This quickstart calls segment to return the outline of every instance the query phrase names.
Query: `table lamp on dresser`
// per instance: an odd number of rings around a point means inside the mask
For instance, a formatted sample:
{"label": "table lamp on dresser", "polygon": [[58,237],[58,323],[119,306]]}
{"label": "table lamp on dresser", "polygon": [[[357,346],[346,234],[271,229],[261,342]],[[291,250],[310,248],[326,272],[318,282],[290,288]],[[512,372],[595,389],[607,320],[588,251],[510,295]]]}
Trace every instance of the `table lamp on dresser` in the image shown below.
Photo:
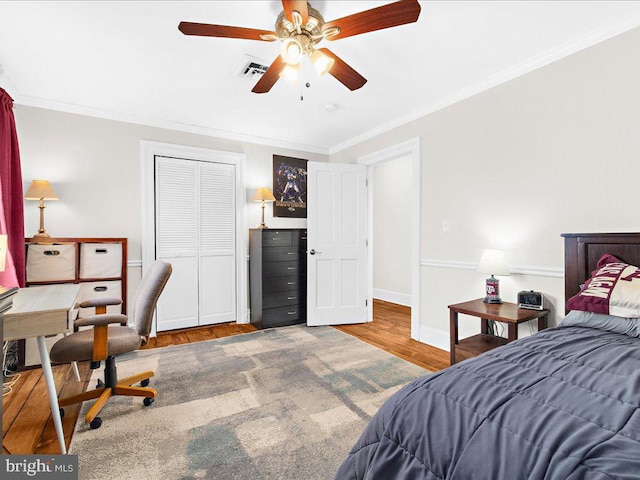
{"label": "table lamp on dresser", "polygon": [[256,202],[260,201],[262,210],[261,222],[257,228],[264,229],[268,228],[265,223],[264,218],[265,205],[265,201],[272,201],[270,202],[276,201],[275,197],[271,191],[268,187],[262,187],[257,189],[252,200]]}
{"label": "table lamp on dresser", "polygon": [[47,238],[51,236],[46,233],[44,226],[44,211],[45,207],[44,200],[58,200],[57,195],[51,186],[48,180],[33,180],[24,196],[25,200],[39,200],[40,217],[39,218],[40,224],[38,232],[32,236],[37,237],[43,237]]}

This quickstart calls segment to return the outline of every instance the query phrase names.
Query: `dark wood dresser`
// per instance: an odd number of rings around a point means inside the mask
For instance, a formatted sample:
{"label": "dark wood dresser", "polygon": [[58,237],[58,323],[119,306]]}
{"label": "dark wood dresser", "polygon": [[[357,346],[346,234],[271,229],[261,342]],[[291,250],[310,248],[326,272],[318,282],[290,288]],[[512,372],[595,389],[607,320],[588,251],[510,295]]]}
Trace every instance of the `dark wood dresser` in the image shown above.
{"label": "dark wood dresser", "polygon": [[249,244],[250,254],[250,320],[258,329],[304,323],[306,319],[306,261],[307,233],[306,229],[250,229],[250,240]]}

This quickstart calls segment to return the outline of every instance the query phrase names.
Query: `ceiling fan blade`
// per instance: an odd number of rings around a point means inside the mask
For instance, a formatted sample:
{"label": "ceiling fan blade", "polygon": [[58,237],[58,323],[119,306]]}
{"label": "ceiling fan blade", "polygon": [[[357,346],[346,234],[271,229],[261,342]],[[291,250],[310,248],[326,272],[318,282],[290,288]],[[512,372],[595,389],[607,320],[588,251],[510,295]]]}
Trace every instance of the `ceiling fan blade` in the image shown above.
{"label": "ceiling fan blade", "polygon": [[266,41],[272,41],[278,38],[275,32],[241,27],[185,22],[180,22],[178,29],[185,35],[217,37],[244,39]]}
{"label": "ceiling fan blade", "polygon": [[334,40],[410,23],[417,21],[421,8],[417,0],[401,0],[390,4],[364,11],[326,23],[323,27],[323,32],[334,27],[339,27],[340,32],[333,35],[327,35],[327,40]]}
{"label": "ceiling fan blade", "polygon": [[274,61],[256,84],[252,90],[253,93],[266,93],[270,91],[270,90],[279,78],[279,75],[282,71],[286,65],[286,64],[279,54]]}
{"label": "ceiling fan blade", "polygon": [[301,17],[300,25],[305,25],[308,20],[308,8],[306,0],[282,0],[282,2],[286,18],[290,21],[295,24],[296,22],[294,21],[292,11],[298,11]]}
{"label": "ceiling fan blade", "polygon": [[334,60],[334,64],[328,72],[330,74],[352,91],[360,88],[368,81],[345,62],[327,48],[321,48],[320,51]]}

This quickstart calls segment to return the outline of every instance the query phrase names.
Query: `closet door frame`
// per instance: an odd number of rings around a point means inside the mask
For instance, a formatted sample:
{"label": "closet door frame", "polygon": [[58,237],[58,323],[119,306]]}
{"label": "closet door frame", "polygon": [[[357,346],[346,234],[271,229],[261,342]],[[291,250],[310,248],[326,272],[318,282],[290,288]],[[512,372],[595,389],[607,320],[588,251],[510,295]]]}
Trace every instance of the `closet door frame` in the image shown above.
{"label": "closet door frame", "polygon": [[[155,172],[154,168],[156,156],[171,157],[180,159],[231,164],[235,166],[236,196],[235,200],[236,206],[235,218],[236,234],[236,299],[237,323],[248,323],[247,286],[247,248],[248,240],[247,236],[248,228],[245,222],[244,212],[245,208],[244,167],[246,160],[246,155],[241,153],[228,152],[181,145],[147,141],[141,141],[140,159],[141,171],[141,224],[142,270],[141,277],[145,274],[147,269],[155,259]],[[156,323],[154,318],[151,336],[156,336]]]}

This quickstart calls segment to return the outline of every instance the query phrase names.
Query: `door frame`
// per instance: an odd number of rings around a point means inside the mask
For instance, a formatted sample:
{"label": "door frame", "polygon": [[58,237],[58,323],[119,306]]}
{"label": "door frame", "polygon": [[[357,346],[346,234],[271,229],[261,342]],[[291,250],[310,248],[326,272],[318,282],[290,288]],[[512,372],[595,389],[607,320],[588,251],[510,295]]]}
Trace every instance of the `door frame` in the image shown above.
{"label": "door frame", "polygon": [[[155,259],[155,177],[154,162],[155,156],[162,156],[180,159],[231,164],[235,166],[236,194],[236,219],[236,299],[237,323],[248,323],[247,286],[247,278],[248,270],[246,258],[248,240],[247,235],[247,227],[244,213],[245,209],[244,169],[246,155],[241,153],[229,152],[190,146],[142,140],[140,150],[141,180],[141,217],[142,276]],[[156,336],[156,322],[154,317],[150,336]]]}
{"label": "door frame", "polygon": [[411,276],[411,338],[420,341],[420,296],[421,292],[420,277],[420,252],[422,227],[421,222],[421,209],[422,203],[421,186],[422,182],[421,165],[421,142],[420,137],[414,137],[408,140],[357,158],[357,163],[367,165],[367,177],[369,181],[368,196],[368,237],[369,241],[368,258],[368,274],[369,321],[373,320],[373,220],[374,216],[373,207],[373,169],[375,165],[392,161],[408,155],[411,159],[411,204]]}

